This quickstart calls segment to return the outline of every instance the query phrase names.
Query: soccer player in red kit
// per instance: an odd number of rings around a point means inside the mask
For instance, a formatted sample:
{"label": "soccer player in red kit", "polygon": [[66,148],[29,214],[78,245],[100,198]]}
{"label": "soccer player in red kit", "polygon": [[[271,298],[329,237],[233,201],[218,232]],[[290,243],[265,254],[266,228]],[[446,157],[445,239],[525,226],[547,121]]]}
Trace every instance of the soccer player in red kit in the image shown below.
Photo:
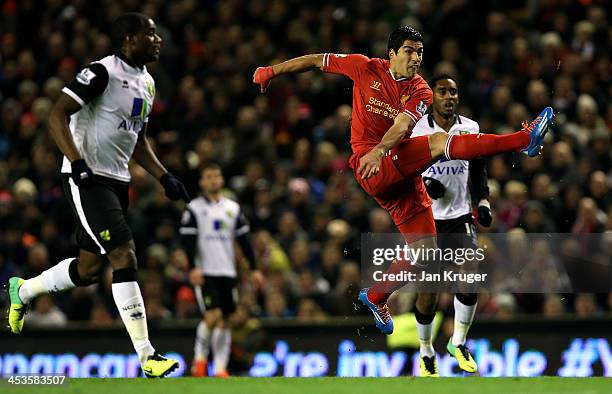
{"label": "soccer player in red kit", "polygon": [[[430,135],[410,138],[411,130],[432,102],[432,92],[426,81],[417,73],[423,57],[423,38],[417,30],[404,25],[391,33],[388,44],[388,60],[368,57],[358,54],[311,54],[292,59],[276,65],[256,68],[252,81],[260,86],[263,93],[273,78],[282,74],[300,72],[316,69],[349,77],[354,81],[350,140],[353,152],[348,161],[359,184],[380,206],[388,211],[398,229],[410,245],[427,234],[431,246],[435,246],[435,225],[429,198],[420,175],[426,169],[442,157],[467,160],[506,152],[521,151],[532,157],[539,154],[544,136],[552,119],[552,108],[548,107],[532,122],[521,130],[507,135],[481,134],[450,135],[444,132],[437,132]],[[377,282],[373,287],[364,289],[360,293],[359,299],[373,312],[377,326],[385,335],[393,332],[393,324],[386,302],[390,294],[404,283]],[[426,294],[419,294],[416,307],[421,313],[430,314],[429,305],[434,305]],[[409,261],[391,265],[390,273],[410,270]]]}

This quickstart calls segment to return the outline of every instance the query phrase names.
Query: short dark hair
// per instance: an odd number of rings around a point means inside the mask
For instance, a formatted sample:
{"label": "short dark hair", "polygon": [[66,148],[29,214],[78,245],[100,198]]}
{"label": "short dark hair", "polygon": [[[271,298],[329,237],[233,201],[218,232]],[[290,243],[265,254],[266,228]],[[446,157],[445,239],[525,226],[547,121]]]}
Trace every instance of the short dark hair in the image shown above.
{"label": "short dark hair", "polygon": [[213,170],[217,170],[221,172],[222,172],[222,169],[220,165],[216,163],[212,162],[211,162],[204,164],[201,168],[201,174],[202,174],[206,171]]}
{"label": "short dark hair", "polygon": [[401,47],[403,45],[404,41],[409,40],[417,42],[423,42],[422,34],[411,26],[403,26],[394,30],[389,36],[387,53],[392,49],[397,52]]}
{"label": "short dark hair", "polygon": [[458,88],[458,83],[456,79],[452,76],[448,74],[444,73],[435,76],[428,81],[429,85],[432,90],[434,89],[436,83],[441,80],[448,79],[454,81]]}
{"label": "short dark hair", "polygon": [[148,25],[149,17],[141,13],[133,12],[129,12],[118,17],[111,23],[111,42],[114,49],[118,50],[122,48],[125,37],[130,35],[134,35],[145,30]]}

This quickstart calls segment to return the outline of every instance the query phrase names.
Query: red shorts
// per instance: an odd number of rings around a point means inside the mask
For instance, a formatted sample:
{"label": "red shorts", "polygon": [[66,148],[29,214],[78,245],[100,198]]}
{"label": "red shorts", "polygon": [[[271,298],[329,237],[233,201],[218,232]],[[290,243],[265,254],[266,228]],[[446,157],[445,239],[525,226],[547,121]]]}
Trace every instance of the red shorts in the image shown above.
{"label": "red shorts", "polygon": [[350,163],[357,181],[364,190],[377,201],[379,205],[389,213],[397,227],[406,222],[417,214],[431,207],[432,202],[427,193],[420,174],[432,164],[432,160],[427,135],[403,140],[381,159],[381,165],[378,173],[364,181],[356,171],[359,165],[359,159],[368,151],[355,152],[351,158]]}
{"label": "red shorts", "polygon": [[436,227],[432,209],[431,206],[426,209],[421,211],[413,216],[405,222],[397,226],[399,232],[403,234],[405,240],[409,244],[420,239],[428,237],[436,234]]}

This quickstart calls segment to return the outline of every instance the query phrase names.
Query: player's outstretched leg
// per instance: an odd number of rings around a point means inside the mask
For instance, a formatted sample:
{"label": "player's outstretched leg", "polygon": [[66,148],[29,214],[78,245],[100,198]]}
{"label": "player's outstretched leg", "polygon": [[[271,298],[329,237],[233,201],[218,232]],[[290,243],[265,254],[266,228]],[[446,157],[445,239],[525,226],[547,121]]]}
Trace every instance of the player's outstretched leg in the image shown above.
{"label": "player's outstretched leg", "polygon": [[[7,292],[10,303],[7,315],[8,325],[12,333],[16,334],[20,334],[24,326],[25,316],[28,304],[36,297],[41,294],[62,292],[78,286],[86,286],[92,284],[98,278],[94,273],[90,277],[82,278],[78,271],[80,263],[80,258],[69,258],[59,262],[58,264],[46,270],[39,275],[33,278],[25,280],[18,277],[12,277],[4,286]],[[92,260],[85,262],[88,267],[87,271],[98,272],[99,260]]]}
{"label": "player's outstretched leg", "polygon": [[552,107],[546,107],[535,120],[528,124],[523,124],[523,129],[514,133],[505,135],[483,134],[470,134],[445,136],[443,152],[439,143],[434,142],[430,147],[432,151],[432,156],[438,156],[443,155],[449,159],[458,159],[469,160],[480,157],[489,156],[501,153],[519,151],[531,157],[537,156],[542,148],[543,140],[548,131],[554,115]]}
{"label": "player's outstretched leg", "polygon": [[374,302],[371,301],[369,295],[371,288],[365,288],[360,291],[358,298],[364,305],[370,309],[374,316],[375,320],[376,327],[384,334],[388,335],[392,333],[394,329],[393,322],[386,301]]}
{"label": "player's outstretched leg", "polygon": [[[420,345],[419,349],[420,353],[420,376],[425,377],[439,377],[439,372],[437,367],[436,356],[432,342],[433,338],[433,322],[435,315],[435,309],[437,305],[437,294],[433,293],[419,293],[418,295],[414,313],[417,323],[417,331]],[[422,313],[420,309],[426,310],[427,313]]]}
{"label": "player's outstretched leg", "polygon": [[456,294],[454,300],[455,317],[454,318],[454,332],[447,345],[447,350],[449,354],[457,359],[460,369],[466,372],[473,373],[477,371],[477,365],[472,356],[468,348],[465,346],[467,334],[473,320],[477,304],[477,294]]}

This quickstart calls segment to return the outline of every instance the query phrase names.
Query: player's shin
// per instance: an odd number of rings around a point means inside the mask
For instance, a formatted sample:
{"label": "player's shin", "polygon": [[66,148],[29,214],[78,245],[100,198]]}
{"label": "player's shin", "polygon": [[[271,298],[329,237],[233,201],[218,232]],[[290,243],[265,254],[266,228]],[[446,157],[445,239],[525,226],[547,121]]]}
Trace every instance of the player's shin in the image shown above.
{"label": "player's shin", "polygon": [[433,321],[435,314],[429,314],[429,315],[419,312],[417,308],[415,308],[415,317],[417,321],[417,330],[420,346],[420,357],[431,357],[435,356],[435,352],[432,343],[433,325]]}
{"label": "player's shin", "polygon": [[73,288],[82,284],[79,277],[77,268],[79,260],[78,258],[69,258],[59,262],[58,264],[46,270],[39,275],[33,278],[25,280],[19,289],[19,297],[25,305],[39,295],[47,293],[62,292]]}
{"label": "player's shin", "polygon": [[[368,296],[369,301],[377,305],[386,302],[390,295],[395,291],[403,287],[407,283],[403,281],[398,281],[382,280],[376,283],[369,289]],[[383,278],[393,278],[398,277],[405,272],[410,272],[413,268],[408,260],[398,260],[396,259],[390,264],[388,269],[383,273]]]}
{"label": "player's shin", "polygon": [[231,333],[229,329],[225,328],[214,328],[212,332],[211,340],[212,344],[213,358],[214,366],[216,375],[223,375],[227,373],[227,366],[229,361],[231,345]]}
{"label": "player's shin", "polygon": [[136,280],[136,270],[133,268],[114,270],[112,288],[113,298],[117,307],[122,320],[132,341],[134,347],[139,357],[141,364],[145,363],[148,356],[153,355],[155,351],[149,340],[145,308],[144,303],[139,286]]}
{"label": "player's shin", "polygon": [[477,306],[477,294],[457,294],[454,298],[454,307],[455,311],[454,322],[454,329],[452,339],[452,344],[455,346],[464,345],[466,341],[466,338],[474,317]]}
{"label": "player's shin", "polygon": [[450,135],[447,141],[444,152],[444,156],[450,160],[454,159],[469,160],[481,157],[490,156],[501,153],[518,151],[528,146],[530,142],[529,134],[522,131],[519,131],[514,133],[505,135],[483,134]]}
{"label": "player's shin", "polygon": [[205,361],[208,357],[210,346],[211,333],[205,322],[201,320],[198,325],[196,331],[196,337],[194,345],[194,360],[199,361]]}

